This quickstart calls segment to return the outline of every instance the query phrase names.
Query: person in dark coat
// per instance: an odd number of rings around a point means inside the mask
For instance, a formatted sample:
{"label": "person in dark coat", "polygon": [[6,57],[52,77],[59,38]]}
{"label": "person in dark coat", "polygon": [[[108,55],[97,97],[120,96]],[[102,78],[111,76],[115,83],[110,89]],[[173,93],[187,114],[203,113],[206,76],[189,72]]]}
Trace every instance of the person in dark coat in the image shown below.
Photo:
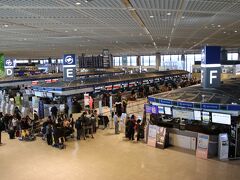
{"label": "person in dark coat", "polygon": [[54,120],[58,117],[57,116],[58,110],[56,106],[53,106],[51,109],[52,116]]}

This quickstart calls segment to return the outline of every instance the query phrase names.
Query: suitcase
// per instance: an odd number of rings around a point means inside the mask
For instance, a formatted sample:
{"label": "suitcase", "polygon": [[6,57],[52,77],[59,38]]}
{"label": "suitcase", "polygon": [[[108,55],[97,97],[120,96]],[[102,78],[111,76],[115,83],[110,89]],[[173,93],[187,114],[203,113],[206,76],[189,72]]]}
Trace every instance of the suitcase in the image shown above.
{"label": "suitcase", "polygon": [[16,137],[20,137],[20,131],[18,129],[16,132]]}

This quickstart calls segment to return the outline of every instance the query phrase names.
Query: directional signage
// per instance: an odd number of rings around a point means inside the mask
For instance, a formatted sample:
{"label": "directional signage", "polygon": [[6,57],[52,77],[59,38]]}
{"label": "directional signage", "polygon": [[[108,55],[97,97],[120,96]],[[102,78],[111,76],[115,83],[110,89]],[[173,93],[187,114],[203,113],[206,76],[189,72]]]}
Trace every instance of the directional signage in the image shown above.
{"label": "directional signage", "polygon": [[4,63],[5,73],[6,76],[14,76],[14,60],[12,59],[5,59]]}
{"label": "directional signage", "polygon": [[63,60],[63,76],[64,81],[71,81],[76,80],[76,61],[75,54],[65,54]]}

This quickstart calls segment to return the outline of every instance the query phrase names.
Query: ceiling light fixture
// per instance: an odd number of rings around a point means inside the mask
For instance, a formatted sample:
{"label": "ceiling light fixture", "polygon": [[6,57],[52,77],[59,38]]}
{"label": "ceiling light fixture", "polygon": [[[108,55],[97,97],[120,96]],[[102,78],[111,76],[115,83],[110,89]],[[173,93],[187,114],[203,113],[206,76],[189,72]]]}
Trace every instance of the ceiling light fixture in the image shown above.
{"label": "ceiling light fixture", "polygon": [[69,31],[66,30],[65,32],[67,33]]}
{"label": "ceiling light fixture", "polygon": [[74,3],[77,5],[81,5],[81,3],[79,2]]}
{"label": "ceiling light fixture", "polygon": [[169,16],[172,14],[169,12],[166,14]]}
{"label": "ceiling light fixture", "polygon": [[74,29],[75,33],[78,29]]}
{"label": "ceiling light fixture", "polygon": [[218,25],[218,27],[221,27],[221,25]]}
{"label": "ceiling light fixture", "polygon": [[237,33],[239,31],[235,30],[234,32]]}
{"label": "ceiling light fixture", "polygon": [[10,25],[7,24],[2,25],[6,28]]}
{"label": "ceiling light fixture", "polygon": [[180,17],[183,19],[186,17],[184,16]]}
{"label": "ceiling light fixture", "polygon": [[223,33],[226,34],[225,30]]}
{"label": "ceiling light fixture", "polygon": [[152,15],[150,15],[150,18],[154,18],[154,16]]}

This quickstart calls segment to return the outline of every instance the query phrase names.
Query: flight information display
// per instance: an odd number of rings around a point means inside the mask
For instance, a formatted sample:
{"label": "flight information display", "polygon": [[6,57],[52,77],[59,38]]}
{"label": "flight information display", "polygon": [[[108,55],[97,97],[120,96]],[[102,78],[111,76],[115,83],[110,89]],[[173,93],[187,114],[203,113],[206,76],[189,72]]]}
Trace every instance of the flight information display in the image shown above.
{"label": "flight information display", "polygon": [[208,112],[202,112],[202,120],[205,122],[209,122],[210,120],[210,113]]}
{"label": "flight information display", "polygon": [[231,115],[227,114],[216,113],[212,113],[212,122],[215,123],[222,124],[231,125]]}
{"label": "flight information display", "polygon": [[164,114],[164,107],[162,106],[158,106],[158,110],[159,114]]}
{"label": "flight information display", "polygon": [[201,111],[194,110],[194,120],[199,121],[201,121],[202,120],[201,115]]}
{"label": "flight information display", "polygon": [[180,118],[189,120],[193,120],[194,118],[194,112],[190,110],[175,109],[173,109],[173,117],[176,118]]}
{"label": "flight information display", "polygon": [[168,115],[172,115],[171,107],[164,107],[165,114]]}

